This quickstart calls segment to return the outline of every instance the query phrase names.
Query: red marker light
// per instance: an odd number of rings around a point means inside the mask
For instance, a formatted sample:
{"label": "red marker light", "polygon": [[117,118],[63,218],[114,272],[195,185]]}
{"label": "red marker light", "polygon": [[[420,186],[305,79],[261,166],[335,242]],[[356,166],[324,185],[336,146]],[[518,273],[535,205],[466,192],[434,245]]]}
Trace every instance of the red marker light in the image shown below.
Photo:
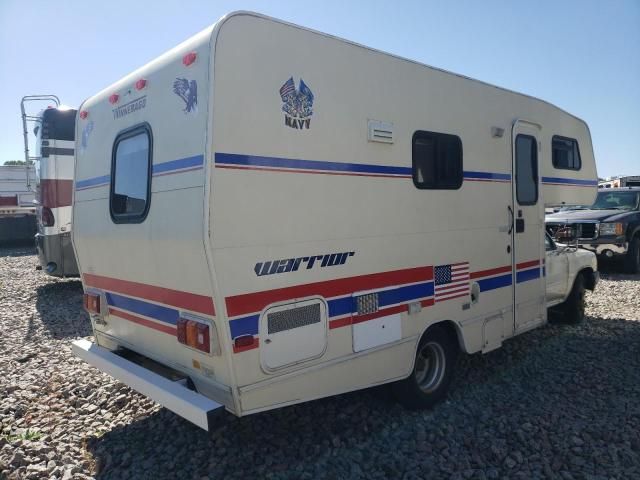
{"label": "red marker light", "polygon": [[114,93],[109,97],[109,101],[112,105],[113,104],[117,103],[119,99],[119,95]]}
{"label": "red marker light", "polygon": [[82,110],[84,111],[81,111],[79,115],[81,119],[86,119],[88,116],[88,112],[86,110]]}
{"label": "red marker light", "polygon": [[85,293],[83,296],[83,301],[85,310],[89,313],[100,314],[100,296],[96,294],[90,293]]}
{"label": "red marker light", "polygon": [[254,339],[253,335],[244,335],[235,338],[234,343],[236,348],[240,348],[252,346],[254,343]]}
{"label": "red marker light", "polygon": [[138,79],[140,80],[136,81],[135,86],[136,90],[141,90],[145,88],[147,83],[147,80],[145,79]]}
{"label": "red marker light", "polygon": [[182,61],[185,66],[189,66],[194,63],[198,55],[194,52],[190,52],[184,56]]}

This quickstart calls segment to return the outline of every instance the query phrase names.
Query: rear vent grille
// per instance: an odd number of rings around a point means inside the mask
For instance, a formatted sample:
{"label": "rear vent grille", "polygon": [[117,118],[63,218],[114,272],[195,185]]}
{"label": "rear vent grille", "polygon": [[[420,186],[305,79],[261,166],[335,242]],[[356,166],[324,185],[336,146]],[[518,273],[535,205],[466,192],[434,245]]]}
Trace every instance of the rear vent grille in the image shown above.
{"label": "rear vent grille", "polygon": [[374,142],[388,143],[390,144],[394,143],[394,128],[392,123],[375,120],[368,120],[368,140]]}
{"label": "rear vent grille", "polygon": [[357,314],[360,315],[378,312],[379,307],[378,294],[376,293],[372,293],[356,297],[357,309]]}
{"label": "rear vent grille", "polygon": [[297,328],[321,322],[321,316],[320,303],[317,303],[309,305],[271,313],[267,315],[268,325],[268,333],[272,334]]}

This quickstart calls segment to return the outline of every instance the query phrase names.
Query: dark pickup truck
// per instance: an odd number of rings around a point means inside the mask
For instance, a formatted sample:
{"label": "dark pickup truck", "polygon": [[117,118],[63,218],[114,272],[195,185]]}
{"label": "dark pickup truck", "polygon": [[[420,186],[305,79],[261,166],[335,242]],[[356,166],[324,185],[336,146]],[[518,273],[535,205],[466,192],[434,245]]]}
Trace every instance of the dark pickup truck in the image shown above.
{"label": "dark pickup truck", "polygon": [[595,252],[599,259],[616,260],[620,261],[628,273],[640,273],[640,187],[607,189],[599,191],[595,202],[591,207],[571,209],[547,215],[545,220],[547,232],[558,242],[577,244],[581,247]]}

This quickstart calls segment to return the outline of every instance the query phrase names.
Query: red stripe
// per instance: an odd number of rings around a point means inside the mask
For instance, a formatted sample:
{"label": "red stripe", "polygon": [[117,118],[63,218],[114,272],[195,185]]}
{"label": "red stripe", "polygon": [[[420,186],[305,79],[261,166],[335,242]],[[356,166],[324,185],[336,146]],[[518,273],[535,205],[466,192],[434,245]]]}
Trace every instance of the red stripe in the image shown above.
{"label": "red stripe", "polygon": [[105,290],[112,291],[138,297],[173,306],[190,310],[208,315],[215,316],[215,311],[213,301],[211,297],[159,287],[141,283],[123,280],[91,274],[84,273],[83,278],[86,285]]}
{"label": "red stripe", "polygon": [[440,290],[436,290],[436,295],[435,293],[436,298],[440,296],[441,297],[449,295],[455,293],[465,291],[469,291],[469,287],[470,286],[466,285],[462,287],[458,286],[454,286],[457,288],[446,290],[447,291]]}
{"label": "red stripe", "polygon": [[51,179],[41,179],[39,189],[39,200],[42,206],[49,208],[56,208],[68,206],[71,206],[72,202],[73,180]]}
{"label": "red stripe", "polygon": [[468,287],[468,284],[461,282],[456,282],[456,284],[451,284],[440,286],[436,286],[434,291],[439,292],[454,289],[460,288],[462,286]]}
{"label": "red stripe", "polygon": [[140,325],[148,327],[168,334],[174,336],[176,335],[176,328],[165,325],[159,324],[138,316],[110,307],[109,310],[109,314],[114,315]]}
{"label": "red stripe", "polygon": [[[356,315],[335,320],[329,322],[329,328],[333,329],[360,323],[374,319],[398,313],[406,312],[408,308],[408,304],[402,304],[396,306],[381,310],[377,312],[363,315]],[[422,300],[420,304],[424,307],[432,306],[434,302],[433,298]]]}
{"label": "red stripe", "polygon": [[354,315],[352,318],[352,324],[356,324],[368,321],[374,319],[390,315],[407,311],[407,304],[403,304],[381,310],[377,312],[368,314],[360,315]]}
{"label": "red stripe", "polygon": [[355,291],[367,290],[423,281],[433,279],[433,267],[428,266],[401,270],[371,274],[307,284],[227,297],[226,301],[228,317],[232,317],[261,311],[266,306],[275,302],[314,295],[318,295],[328,298],[349,294]]}
{"label": "red stripe", "polygon": [[320,174],[329,175],[359,176],[374,177],[399,178],[411,178],[411,176],[402,174],[397,175],[365,173],[345,172],[339,172],[319,170],[317,171],[312,170],[294,169],[273,168],[267,167],[263,168],[259,167],[247,167],[216,164],[217,169],[218,168],[264,171],[270,171],[292,173]]}
{"label": "red stripe", "polygon": [[352,316],[348,316],[343,318],[335,320],[329,322],[329,329],[333,329],[351,325]]}
{"label": "red stripe", "polygon": [[532,260],[530,261],[519,263],[516,265],[517,269],[522,269],[530,267],[537,266],[540,264],[540,260]]}
{"label": "red stripe", "polygon": [[432,306],[436,303],[435,302],[434,298],[430,298],[421,301],[421,306],[423,307],[427,307]]}
{"label": "red stripe", "polygon": [[437,301],[442,301],[449,300],[457,298],[466,297],[468,297],[468,293],[469,292],[458,295],[449,297],[439,298],[438,297]]}
{"label": "red stripe", "polygon": [[491,269],[483,270],[469,273],[471,279],[479,278],[496,274],[501,273],[508,273],[512,271],[512,267],[509,265],[507,266],[499,267]]}
{"label": "red stripe", "polygon": [[253,342],[252,344],[244,346],[236,347],[234,343],[233,348],[233,352],[236,353],[244,352],[245,351],[254,349],[259,347],[259,339],[254,337]]}
{"label": "red stripe", "polygon": [[464,182],[469,181],[488,182],[493,182],[510,183],[511,181],[512,180],[494,179],[487,179],[469,178],[464,178]]}

